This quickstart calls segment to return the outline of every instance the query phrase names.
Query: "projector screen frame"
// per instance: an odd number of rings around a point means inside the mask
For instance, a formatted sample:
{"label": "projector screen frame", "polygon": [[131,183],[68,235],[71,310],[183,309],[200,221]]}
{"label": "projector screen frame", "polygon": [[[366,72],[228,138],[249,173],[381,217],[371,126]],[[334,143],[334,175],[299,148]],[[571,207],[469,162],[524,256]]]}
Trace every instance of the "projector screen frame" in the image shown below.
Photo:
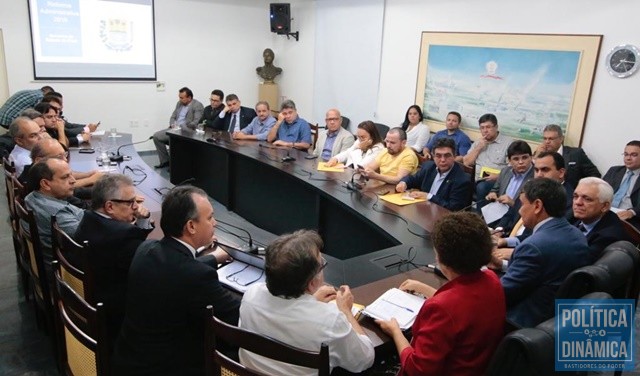
{"label": "projector screen frame", "polygon": [[[95,81],[111,82],[115,81],[138,82],[150,82],[157,81],[157,61],[156,44],[155,21],[155,0],[141,0],[150,2],[151,10],[151,32],[152,54],[152,67],[153,71],[152,76],[143,77],[139,76],[120,76],[116,75],[112,76],[95,76],[53,75],[38,75],[36,56],[36,47],[34,37],[34,31],[33,18],[30,12],[38,10],[32,9],[31,0],[27,1],[29,17],[29,28],[31,40],[32,62],[34,81],[69,81],[73,82],[84,81],[97,82]],[[120,64],[108,64],[111,70],[119,71],[119,67],[128,65]],[[129,3],[136,3],[136,0],[105,0],[107,1]],[[56,63],[47,63],[52,67]],[[97,68],[101,64],[92,64]]]}

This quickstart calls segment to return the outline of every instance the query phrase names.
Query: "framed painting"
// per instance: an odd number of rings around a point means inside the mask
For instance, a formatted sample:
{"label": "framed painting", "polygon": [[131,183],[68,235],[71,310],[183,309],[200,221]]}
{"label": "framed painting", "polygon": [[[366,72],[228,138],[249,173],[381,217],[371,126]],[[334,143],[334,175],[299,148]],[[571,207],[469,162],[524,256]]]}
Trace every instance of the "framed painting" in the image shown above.
{"label": "framed painting", "polygon": [[593,81],[602,39],[602,35],[566,35],[422,32],[415,103],[422,107],[425,119],[433,131],[444,129],[447,112],[456,111],[462,115],[461,128],[474,140],[479,137],[478,118],[485,113],[492,113],[497,116],[501,133],[536,144],[541,141],[543,128],[549,124],[558,124],[565,132],[565,145],[580,146],[587,114]]}

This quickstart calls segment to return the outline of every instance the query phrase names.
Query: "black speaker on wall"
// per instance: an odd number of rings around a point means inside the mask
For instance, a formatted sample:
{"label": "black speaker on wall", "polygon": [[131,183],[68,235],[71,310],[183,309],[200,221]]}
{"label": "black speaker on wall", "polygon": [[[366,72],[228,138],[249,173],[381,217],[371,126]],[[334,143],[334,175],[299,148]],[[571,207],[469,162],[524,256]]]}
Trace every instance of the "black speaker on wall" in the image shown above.
{"label": "black speaker on wall", "polygon": [[278,34],[286,34],[290,33],[291,28],[290,3],[270,3],[270,20],[271,32],[274,32]]}

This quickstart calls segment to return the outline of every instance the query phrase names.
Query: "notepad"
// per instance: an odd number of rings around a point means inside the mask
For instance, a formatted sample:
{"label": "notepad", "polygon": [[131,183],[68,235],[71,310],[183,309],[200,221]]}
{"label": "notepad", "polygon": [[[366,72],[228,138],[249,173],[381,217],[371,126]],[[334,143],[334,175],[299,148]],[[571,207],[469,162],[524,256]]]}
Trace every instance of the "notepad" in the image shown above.
{"label": "notepad", "polygon": [[344,164],[340,163],[332,167],[327,166],[325,162],[319,162],[318,165],[317,169],[318,171],[331,172],[343,172],[345,168]]}
{"label": "notepad", "polygon": [[406,330],[412,326],[418,313],[426,300],[421,297],[407,293],[397,288],[393,288],[388,290],[372,303],[363,309],[362,313],[375,319],[388,320],[395,318],[402,330]]}
{"label": "notepad", "polygon": [[410,200],[403,198],[407,194],[405,193],[392,193],[394,194],[389,194],[382,196],[380,196],[380,199],[397,205],[402,206],[410,204],[413,204],[426,201],[426,199],[422,198],[414,198]]}
{"label": "notepad", "polygon": [[492,168],[485,166],[483,166],[480,171],[480,177],[483,178],[484,178],[492,174],[498,175],[500,172],[500,170],[498,169]]}

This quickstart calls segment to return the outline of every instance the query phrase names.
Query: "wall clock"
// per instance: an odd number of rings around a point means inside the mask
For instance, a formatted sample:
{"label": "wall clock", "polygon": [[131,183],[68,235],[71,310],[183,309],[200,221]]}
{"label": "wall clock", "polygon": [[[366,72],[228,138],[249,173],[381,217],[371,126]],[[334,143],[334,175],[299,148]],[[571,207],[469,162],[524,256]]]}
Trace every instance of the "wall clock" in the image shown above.
{"label": "wall clock", "polygon": [[607,69],[610,74],[615,77],[622,78],[629,77],[637,71],[640,65],[640,52],[634,45],[621,45],[613,48],[608,54],[606,59]]}

